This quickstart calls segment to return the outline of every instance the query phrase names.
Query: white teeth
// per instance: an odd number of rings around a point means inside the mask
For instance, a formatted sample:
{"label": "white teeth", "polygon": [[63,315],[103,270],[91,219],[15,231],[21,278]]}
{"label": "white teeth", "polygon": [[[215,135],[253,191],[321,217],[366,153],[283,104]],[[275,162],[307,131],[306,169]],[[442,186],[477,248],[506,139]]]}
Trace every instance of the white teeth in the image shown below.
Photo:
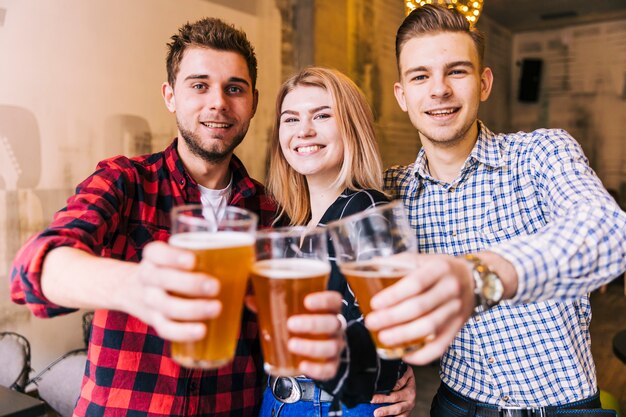
{"label": "white teeth", "polygon": [[306,154],[314,152],[322,148],[322,146],[318,145],[311,145],[309,146],[305,146],[296,148],[296,152],[300,153],[301,154]]}
{"label": "white teeth", "polygon": [[229,124],[223,123],[207,122],[203,122],[202,124],[210,128],[226,128],[230,126]]}
{"label": "white teeth", "polygon": [[443,109],[445,110],[441,110],[429,111],[427,112],[428,114],[436,116],[442,115],[446,115],[451,114],[455,112],[455,109]]}

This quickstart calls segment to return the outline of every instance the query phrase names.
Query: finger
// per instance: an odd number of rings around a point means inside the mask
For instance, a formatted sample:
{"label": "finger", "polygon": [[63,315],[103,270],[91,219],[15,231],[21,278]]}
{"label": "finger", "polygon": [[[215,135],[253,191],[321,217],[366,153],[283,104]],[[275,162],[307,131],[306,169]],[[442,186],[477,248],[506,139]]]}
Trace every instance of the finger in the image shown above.
{"label": "finger", "polygon": [[424,297],[417,296],[405,300],[398,304],[386,309],[370,312],[365,318],[365,324],[367,328],[373,331],[377,331],[386,328],[390,328],[418,319],[424,314],[421,301]]}
{"label": "finger", "polygon": [[167,340],[177,342],[189,342],[201,339],[206,334],[206,327],[201,323],[183,323],[170,320],[162,316],[154,315],[152,326],[160,337]]}
{"label": "finger", "polygon": [[139,273],[139,279],[144,285],[157,287],[178,294],[196,297],[202,296],[209,297],[214,297],[218,295],[220,290],[220,284],[218,280],[206,274],[195,272],[190,272],[147,264],[142,264]]}
{"label": "finger", "polygon": [[413,271],[393,285],[382,290],[373,297],[371,301],[371,307],[375,310],[389,307],[421,293],[436,283],[442,275],[446,274],[450,271],[450,267],[447,261],[447,257],[430,257],[428,262],[423,262]]}
{"label": "finger", "polygon": [[291,337],[288,342],[288,350],[292,353],[315,360],[334,360],[338,361],[341,353],[345,347],[345,343],[342,338],[336,338],[328,340],[314,340],[295,337]]}
{"label": "finger", "polygon": [[450,322],[449,327],[442,330],[432,340],[425,344],[422,348],[403,357],[403,360],[408,363],[416,365],[426,365],[441,357],[452,342],[465,322],[466,321],[458,319]]}
{"label": "finger", "polygon": [[[396,346],[408,342],[423,339],[429,336],[438,334],[459,316],[461,309],[461,301],[457,299],[453,299],[427,314],[409,322],[381,330],[378,334],[379,340],[384,344],[391,346]],[[460,327],[455,330],[458,331]]]}
{"label": "finger", "polygon": [[341,331],[342,325],[336,314],[301,314],[290,317],[287,322],[287,328],[291,333],[335,336]]}
{"label": "finger", "polygon": [[156,265],[163,266],[168,266],[188,270],[192,270],[194,267],[196,262],[196,258],[194,254],[187,250],[178,248],[161,241],[154,241],[145,245],[142,252],[142,258]]}
{"label": "finger", "polygon": [[162,316],[172,320],[197,321],[215,318],[221,313],[222,305],[220,301],[216,300],[180,298],[157,289],[149,289],[145,291],[144,299],[145,305],[152,309],[159,311]]}
{"label": "finger", "polygon": [[439,280],[436,284],[429,288],[424,292],[390,307],[370,313],[366,318],[366,325],[373,330],[394,326],[414,320],[437,308],[440,305],[451,300],[459,298],[461,294],[461,286],[458,280],[454,277],[450,275],[446,275]]}
{"label": "finger", "polygon": [[[396,403],[405,400],[403,394],[398,392],[399,391],[392,391],[388,394],[375,394],[372,398],[371,404],[372,403]],[[376,402],[373,401],[376,396]]]}
{"label": "finger", "polygon": [[327,312],[336,314],[340,312],[342,307],[342,298],[341,294],[335,291],[321,291],[323,292],[318,292],[307,295],[304,300],[304,305],[306,309],[312,312]]}
{"label": "finger", "polygon": [[412,396],[412,401],[414,405],[415,399],[415,395],[416,383],[414,371],[412,367],[408,366],[403,378],[406,376],[407,380],[404,386],[411,390],[412,390],[413,395]]}
{"label": "finger", "polygon": [[404,403],[395,403],[389,405],[377,408],[373,413],[375,417],[390,416],[407,416],[412,409],[413,408]]}
{"label": "finger", "polygon": [[400,390],[406,386],[411,386],[410,382],[412,382],[413,387],[415,385],[414,380],[414,373],[412,368],[408,366],[406,370],[401,377],[396,383],[394,389],[394,391]]}
{"label": "finger", "polygon": [[338,366],[338,362],[324,362],[324,363],[308,361],[305,360],[300,362],[298,367],[300,372],[309,377],[313,379],[322,381],[331,379],[336,375]]}

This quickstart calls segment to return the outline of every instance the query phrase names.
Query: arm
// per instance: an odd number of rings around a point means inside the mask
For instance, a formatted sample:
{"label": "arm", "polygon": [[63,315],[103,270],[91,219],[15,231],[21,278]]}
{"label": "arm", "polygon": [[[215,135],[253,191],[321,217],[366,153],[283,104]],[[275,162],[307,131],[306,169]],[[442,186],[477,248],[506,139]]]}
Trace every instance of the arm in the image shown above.
{"label": "arm", "polygon": [[98,257],[78,249],[67,247],[59,247],[49,252],[44,262],[41,283],[43,294],[49,301],[57,305],[72,308],[107,309],[122,311],[134,316],[153,328],[163,338],[174,341],[187,341],[199,339],[204,335],[204,325],[197,323],[182,323],[178,320],[199,321],[203,319],[217,316],[222,308],[218,300],[190,300],[172,296],[170,292],[192,296],[204,295],[209,298],[215,296],[219,290],[219,282],[200,273],[191,272],[195,263],[195,258],[192,253],[172,247],[162,242],[153,242],[146,245],[141,263],[136,263]]}
{"label": "arm", "polygon": [[[564,300],[578,298],[620,274],[626,267],[626,214],[620,210],[587,164],[579,146],[563,131],[557,137],[537,139],[532,155],[525,160],[528,165],[525,173],[541,196],[540,205],[548,223],[532,235],[520,235],[476,254],[487,265],[500,276],[504,285],[504,297],[514,304],[556,299]],[[386,329],[378,335],[387,343],[394,344],[427,336],[431,340],[424,348],[403,358],[412,364],[426,364],[441,355],[471,315],[474,307],[474,285],[467,262],[447,255],[414,255],[415,270],[397,284],[379,293],[371,302],[375,311],[367,317],[367,326],[377,330]]]}
{"label": "arm", "polygon": [[[209,283],[205,289],[200,283],[208,279],[188,272],[193,266],[194,260],[185,253],[173,249],[162,242],[155,242],[144,246],[144,258],[140,264],[97,256],[105,252],[126,213],[126,200],[133,192],[128,174],[132,169],[126,159],[102,162],[94,174],[78,186],[76,195],[70,198],[66,208],[57,213],[53,222],[45,231],[30,240],[20,251],[16,257],[11,275],[11,296],[15,302],[25,304],[39,317],[48,317],[73,311],[78,308],[101,308],[116,309],[135,315],[156,328],[162,336],[170,338],[187,338],[189,331],[198,333],[198,325],[187,326],[172,322],[172,318],[197,317],[201,315],[197,309],[205,309],[202,314],[211,315],[217,310],[215,305],[190,305],[187,300],[181,307],[182,300],[169,296],[167,289],[183,293],[203,290],[208,294],[215,293],[217,287]],[[182,280],[180,287],[174,289],[165,277],[175,275]]]}
{"label": "arm", "polygon": [[540,196],[543,211],[546,215],[547,224],[534,235],[521,235],[490,248],[490,252],[501,257],[512,265],[519,280],[512,299],[512,303],[524,303],[556,299],[562,300],[579,298],[613,279],[626,269],[626,213],[622,212],[590,167],[580,147],[567,132],[559,130],[534,138],[537,145],[533,147],[528,174]]}

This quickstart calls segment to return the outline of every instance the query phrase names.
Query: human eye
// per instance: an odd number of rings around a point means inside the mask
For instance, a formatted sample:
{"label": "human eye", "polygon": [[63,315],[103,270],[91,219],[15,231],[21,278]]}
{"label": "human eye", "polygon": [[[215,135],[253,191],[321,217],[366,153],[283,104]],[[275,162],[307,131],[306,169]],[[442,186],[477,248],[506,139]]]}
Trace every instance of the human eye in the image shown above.
{"label": "human eye", "polygon": [[455,68],[451,70],[450,70],[449,74],[453,76],[462,76],[466,74],[467,74],[468,71],[464,68]]}
{"label": "human eye", "polygon": [[298,122],[298,119],[296,117],[292,116],[285,116],[281,121],[281,123],[285,124],[289,123],[293,123]]}
{"label": "human eye", "polygon": [[231,95],[241,94],[244,90],[242,87],[235,85],[231,85],[226,88],[226,92]]}
{"label": "human eye", "polygon": [[321,120],[328,119],[332,117],[332,114],[326,112],[322,112],[315,115],[314,119]]}
{"label": "human eye", "polygon": [[411,81],[415,82],[419,82],[424,81],[427,79],[427,75],[423,74],[415,74],[411,79]]}
{"label": "human eye", "polygon": [[195,83],[191,85],[191,88],[196,90],[201,91],[206,90],[207,88],[206,84],[202,83]]}

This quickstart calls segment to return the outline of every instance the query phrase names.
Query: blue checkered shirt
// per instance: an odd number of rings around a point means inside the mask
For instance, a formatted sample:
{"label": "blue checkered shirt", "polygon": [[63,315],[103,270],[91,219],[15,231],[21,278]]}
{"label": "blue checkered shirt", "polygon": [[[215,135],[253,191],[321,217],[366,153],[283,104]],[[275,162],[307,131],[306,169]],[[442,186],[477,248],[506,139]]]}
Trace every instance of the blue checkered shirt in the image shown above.
{"label": "blue checkered shirt", "polygon": [[575,401],[597,393],[595,367],[590,348],[589,328],[591,313],[588,293],[617,276],[626,269],[626,214],[619,208],[590,167],[578,143],[566,131],[542,129],[533,132],[495,135],[479,122],[480,131],[477,142],[453,183],[440,182],[429,174],[425,152],[421,149],[414,164],[392,167],[385,172],[385,187],[394,197],[403,199],[412,226],[416,231],[420,252],[458,254],[489,250],[502,256],[513,264],[519,277],[519,286],[514,298],[468,321],[442,358],[441,377],[444,383],[459,393],[481,402],[504,406],[522,406],[557,405]]}

